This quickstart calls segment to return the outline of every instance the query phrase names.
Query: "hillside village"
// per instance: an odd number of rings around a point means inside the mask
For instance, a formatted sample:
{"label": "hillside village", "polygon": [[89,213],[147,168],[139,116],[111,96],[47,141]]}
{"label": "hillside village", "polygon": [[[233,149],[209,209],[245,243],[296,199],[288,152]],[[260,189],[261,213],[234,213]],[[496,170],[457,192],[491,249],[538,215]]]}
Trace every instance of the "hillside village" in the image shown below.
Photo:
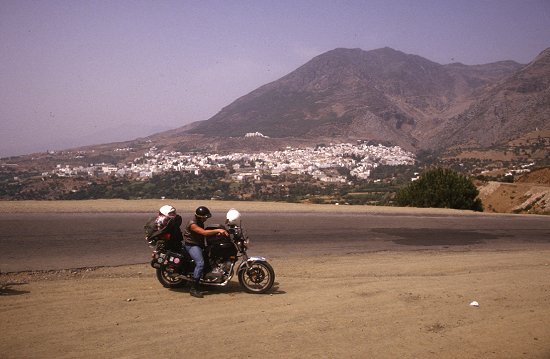
{"label": "hillside village", "polygon": [[[136,178],[149,178],[156,174],[173,171],[193,173],[197,175],[204,170],[221,170],[229,172],[233,180],[240,181],[247,178],[259,180],[262,175],[278,176],[283,173],[298,174],[307,174],[320,181],[345,183],[348,177],[330,169],[343,168],[348,170],[350,175],[359,179],[367,179],[373,169],[381,165],[412,165],[415,161],[415,155],[396,146],[388,147],[381,145],[370,145],[365,143],[351,144],[336,144],[322,145],[300,149],[290,148],[281,151],[252,153],[237,153],[227,154],[205,153],[195,154],[161,150],[153,146],[143,156],[136,158],[131,163],[107,164],[92,164],[88,167],[80,166],[59,165],[50,171],[43,172],[41,176],[49,176],[53,175],[64,177],[86,176],[90,177],[113,176]],[[120,148],[116,151],[129,151],[129,148]]]}

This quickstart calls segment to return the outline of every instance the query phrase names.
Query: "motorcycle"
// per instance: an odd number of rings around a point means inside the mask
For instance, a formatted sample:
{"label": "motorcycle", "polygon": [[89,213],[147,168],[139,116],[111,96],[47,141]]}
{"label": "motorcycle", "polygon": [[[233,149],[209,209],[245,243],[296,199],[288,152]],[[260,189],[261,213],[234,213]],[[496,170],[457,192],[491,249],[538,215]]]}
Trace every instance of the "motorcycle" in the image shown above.
{"label": "motorcycle", "polygon": [[[211,225],[204,229],[214,229],[219,228],[224,229],[229,233],[228,237],[218,236],[212,239],[208,238],[204,250],[205,266],[203,276],[200,281],[202,285],[224,287],[229,283],[236,271],[240,285],[248,292],[258,294],[266,293],[272,288],[275,278],[274,270],[264,257],[256,256],[248,256],[247,251],[250,242],[241,225],[240,214],[237,210],[232,209],[227,213],[225,225]],[[181,251],[167,250],[163,247],[162,234],[157,237],[148,238],[149,245],[154,248],[152,255],[151,266],[156,269],[156,275],[159,282],[166,288],[173,288],[182,287],[187,283],[193,281],[193,271],[195,267],[195,263],[183,246]]]}

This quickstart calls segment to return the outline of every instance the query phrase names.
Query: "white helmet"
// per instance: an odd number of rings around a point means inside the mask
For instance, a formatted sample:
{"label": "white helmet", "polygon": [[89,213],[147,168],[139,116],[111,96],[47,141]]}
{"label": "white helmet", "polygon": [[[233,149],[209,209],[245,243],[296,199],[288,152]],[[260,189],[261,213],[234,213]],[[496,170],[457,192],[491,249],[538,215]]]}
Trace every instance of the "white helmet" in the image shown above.
{"label": "white helmet", "polygon": [[240,222],[240,212],[233,208],[227,212],[226,219],[227,219],[226,223],[232,225],[236,225],[239,220]]}
{"label": "white helmet", "polygon": [[160,213],[166,216],[172,217],[176,215],[176,209],[173,207],[169,205],[165,205],[161,207],[159,211]]}

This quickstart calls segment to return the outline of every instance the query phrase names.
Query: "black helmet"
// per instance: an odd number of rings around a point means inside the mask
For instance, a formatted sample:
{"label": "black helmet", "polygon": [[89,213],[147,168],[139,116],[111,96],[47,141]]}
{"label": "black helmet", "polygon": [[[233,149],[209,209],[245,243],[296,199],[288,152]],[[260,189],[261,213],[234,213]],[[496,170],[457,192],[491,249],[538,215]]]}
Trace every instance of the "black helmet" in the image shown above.
{"label": "black helmet", "polygon": [[212,216],[210,211],[207,207],[201,206],[197,208],[195,212],[195,215],[200,217],[209,218]]}

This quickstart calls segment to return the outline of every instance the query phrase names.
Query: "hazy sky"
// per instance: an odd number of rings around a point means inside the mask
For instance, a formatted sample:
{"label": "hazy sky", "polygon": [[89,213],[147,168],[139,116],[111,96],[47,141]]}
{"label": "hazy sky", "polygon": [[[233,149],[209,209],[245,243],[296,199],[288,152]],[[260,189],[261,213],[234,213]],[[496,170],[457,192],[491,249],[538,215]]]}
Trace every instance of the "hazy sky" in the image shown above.
{"label": "hazy sky", "polygon": [[0,0],[0,157],[69,147],[131,139],[213,116],[223,107],[260,86],[282,77],[321,53],[340,47],[370,50],[387,46],[443,64],[454,62],[477,64],[506,60],[528,63],[550,44],[550,0],[434,0],[326,1],[322,0],[232,1],[166,1],[84,0],[53,1]]}

